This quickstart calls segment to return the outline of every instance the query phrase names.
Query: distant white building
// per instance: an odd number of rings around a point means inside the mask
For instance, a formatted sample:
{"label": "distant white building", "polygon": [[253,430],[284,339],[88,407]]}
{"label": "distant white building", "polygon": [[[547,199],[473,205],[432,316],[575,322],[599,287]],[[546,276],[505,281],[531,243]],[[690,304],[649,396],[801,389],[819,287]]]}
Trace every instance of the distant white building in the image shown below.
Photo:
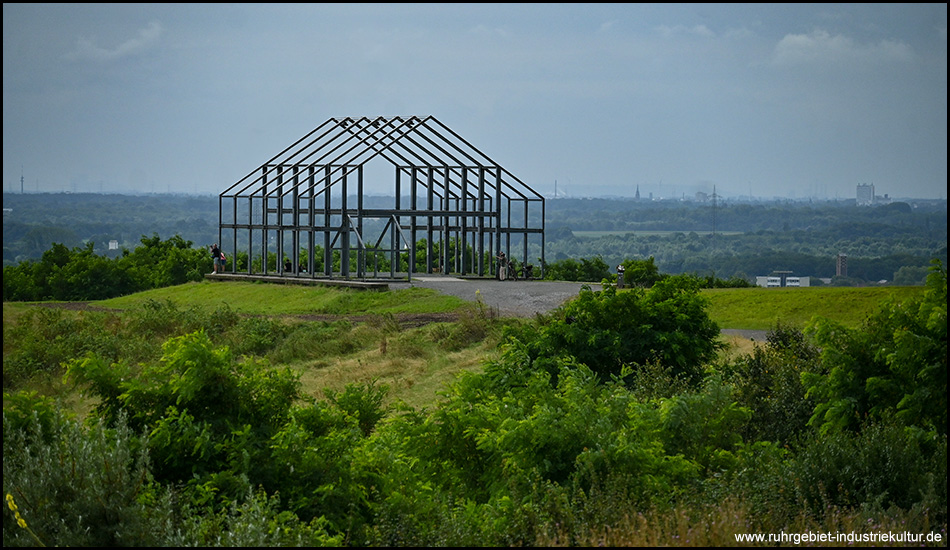
{"label": "distant white building", "polygon": [[856,201],[857,205],[869,206],[874,204],[875,198],[874,184],[858,184],[856,191]]}
{"label": "distant white building", "polygon": [[804,277],[792,276],[790,272],[775,272],[771,275],[767,276],[756,276],[756,282],[757,286],[769,288],[796,287],[810,287],[810,277]]}

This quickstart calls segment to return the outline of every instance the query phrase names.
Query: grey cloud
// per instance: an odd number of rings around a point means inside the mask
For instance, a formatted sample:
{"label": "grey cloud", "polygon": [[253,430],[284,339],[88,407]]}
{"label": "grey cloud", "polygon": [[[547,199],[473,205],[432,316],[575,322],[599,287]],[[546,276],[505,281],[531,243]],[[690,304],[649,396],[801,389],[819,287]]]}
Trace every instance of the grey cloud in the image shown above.
{"label": "grey cloud", "polygon": [[877,43],[861,44],[843,35],[834,35],[822,30],[816,30],[809,34],[787,34],[775,47],[773,62],[778,65],[807,65],[811,64],[830,65],[852,65],[857,64],[873,66],[881,62],[905,62],[913,60],[915,56],[912,47],[899,41],[883,40]]}
{"label": "grey cloud", "polygon": [[76,49],[66,55],[66,59],[80,61],[109,61],[135,55],[144,50],[159,40],[164,30],[161,24],[156,21],[152,21],[144,28],[138,31],[137,36],[126,41],[114,48],[110,49],[98,46],[93,38],[81,37],[77,40]]}

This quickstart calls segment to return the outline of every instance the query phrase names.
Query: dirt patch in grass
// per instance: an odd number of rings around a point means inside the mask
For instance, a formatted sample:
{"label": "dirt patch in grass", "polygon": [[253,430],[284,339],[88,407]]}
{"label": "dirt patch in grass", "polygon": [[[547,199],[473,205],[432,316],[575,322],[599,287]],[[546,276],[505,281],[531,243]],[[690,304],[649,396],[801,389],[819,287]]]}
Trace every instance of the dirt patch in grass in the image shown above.
{"label": "dirt patch in grass", "polygon": [[[461,313],[448,312],[450,313],[422,313],[392,314],[393,319],[398,323],[401,328],[415,328],[434,323],[458,321],[462,317]],[[325,321],[330,322],[344,320],[354,322],[371,322],[380,316],[371,314],[351,315],[317,314],[303,314],[301,315],[287,315],[283,317],[307,321]],[[76,311],[113,311],[118,312],[123,310],[98,306],[87,302],[51,302],[30,304],[39,307],[55,308]]]}
{"label": "dirt patch in grass", "polygon": [[[432,323],[449,322],[455,322],[461,319],[461,314],[457,313],[414,313],[412,314],[392,314],[393,321],[396,321],[401,328],[415,328],[427,325]],[[356,323],[363,322],[372,322],[380,317],[377,315],[348,315],[308,314],[306,315],[290,315],[285,317],[307,321],[325,321],[330,322],[344,320]]]}

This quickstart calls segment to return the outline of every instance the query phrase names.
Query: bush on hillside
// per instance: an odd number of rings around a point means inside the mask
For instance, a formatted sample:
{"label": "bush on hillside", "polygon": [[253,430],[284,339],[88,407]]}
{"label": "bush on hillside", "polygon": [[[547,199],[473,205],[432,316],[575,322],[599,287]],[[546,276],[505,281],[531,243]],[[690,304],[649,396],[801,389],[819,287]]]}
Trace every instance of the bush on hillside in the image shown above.
{"label": "bush on hillside", "polygon": [[708,317],[698,283],[693,277],[675,276],[658,281],[651,289],[618,290],[609,285],[602,291],[582,290],[578,297],[551,314],[528,326],[512,328],[507,335],[526,344],[529,356],[536,366],[556,376],[552,361],[558,357],[569,356],[586,365],[604,380],[620,375],[626,366],[635,369],[651,363],[670,368],[673,376],[682,376],[695,382],[701,374],[703,363],[713,358],[720,347],[718,326]]}

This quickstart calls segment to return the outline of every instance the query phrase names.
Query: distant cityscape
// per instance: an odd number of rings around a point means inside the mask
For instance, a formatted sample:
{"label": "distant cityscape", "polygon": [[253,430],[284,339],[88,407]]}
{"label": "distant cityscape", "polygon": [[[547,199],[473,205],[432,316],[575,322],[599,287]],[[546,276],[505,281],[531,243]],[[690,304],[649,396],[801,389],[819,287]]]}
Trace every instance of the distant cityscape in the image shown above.
{"label": "distant cityscape", "polygon": [[[658,186],[661,192],[641,191],[641,186],[613,186],[577,185],[560,186],[555,182],[550,192],[543,192],[544,185],[533,185],[545,199],[612,199],[651,202],[670,201],[708,203],[718,201],[733,203],[803,202],[853,202],[860,206],[882,205],[897,201],[945,201],[946,197],[928,198],[905,196],[894,196],[890,193],[878,194],[874,183],[858,183],[852,196],[831,196],[814,193],[799,194],[793,191],[787,196],[771,196],[756,194],[752,187],[747,194],[721,194],[713,185],[711,191],[696,190],[698,186],[679,186],[683,189],[692,188],[688,191],[678,191],[676,186],[665,184]],[[113,182],[109,184],[86,182],[59,189],[39,184],[28,185],[22,176],[16,184],[5,184],[3,193],[21,194],[93,194],[142,196],[157,195],[188,196],[217,196],[219,192],[200,192],[197,185],[190,191],[169,188],[163,191],[152,186],[148,189],[137,189],[125,188]],[[366,188],[364,196],[391,196],[391,193]],[[579,187],[585,188],[583,195],[572,191]],[[625,192],[607,192],[621,189]],[[597,189],[605,190],[598,193]]]}

